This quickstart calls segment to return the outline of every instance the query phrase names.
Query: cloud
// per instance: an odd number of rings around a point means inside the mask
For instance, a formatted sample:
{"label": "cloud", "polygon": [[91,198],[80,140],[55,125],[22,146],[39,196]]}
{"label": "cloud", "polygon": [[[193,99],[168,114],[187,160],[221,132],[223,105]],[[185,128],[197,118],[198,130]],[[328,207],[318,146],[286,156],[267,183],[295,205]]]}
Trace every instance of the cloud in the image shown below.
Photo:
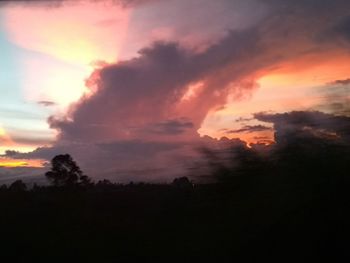
{"label": "cloud", "polygon": [[55,7],[59,6],[65,1],[69,2],[71,0],[0,0],[0,6],[3,5],[45,5],[51,7]]}
{"label": "cloud", "polygon": [[332,139],[341,141],[345,143],[350,143],[350,117],[344,116],[338,116],[316,111],[293,111],[293,112],[274,114],[258,113],[254,115],[257,120],[274,124],[275,134],[275,141],[278,143],[284,143],[291,140],[298,140],[302,138],[308,138],[315,137],[327,139]]}
{"label": "cloud", "polygon": [[15,142],[21,145],[48,145],[52,143],[54,139],[50,138],[44,137],[27,136],[27,137],[23,135],[15,135],[10,138]]}
{"label": "cloud", "polygon": [[20,179],[24,181],[26,184],[37,183],[46,184],[47,182],[44,176],[46,169],[42,168],[26,167],[13,167],[9,168],[1,167],[0,165],[0,184],[10,184],[16,180]]}
{"label": "cloud", "polygon": [[6,128],[6,132],[7,136],[4,137],[11,141],[19,145],[47,145],[51,144],[54,140],[54,139],[51,132],[47,130],[35,129],[31,129],[31,127],[25,128],[21,128],[14,126],[7,126]]}
{"label": "cloud", "polygon": [[[205,163],[199,163],[199,169],[195,172],[212,179],[221,181],[225,183],[233,182],[237,183],[237,177],[246,178],[247,182],[251,177],[256,184],[255,179],[266,175],[270,177],[273,175],[293,178],[293,181],[300,179],[303,184],[309,184],[314,186],[316,182],[321,183],[325,183],[328,187],[330,179],[339,176],[339,183],[345,182],[340,178],[346,178],[348,170],[350,143],[350,130],[344,130],[338,127],[349,127],[350,121],[350,117],[339,116],[317,112],[305,111],[289,112],[281,114],[270,114],[262,113],[255,115],[258,119],[274,124],[276,129],[276,143],[267,145],[259,144],[253,144],[248,147],[244,145],[235,144],[223,149],[207,148],[202,150],[202,159]],[[334,136],[333,130],[340,130],[341,136]]]}
{"label": "cloud", "polygon": [[346,79],[338,80],[336,80],[328,84],[335,85],[349,85],[350,83],[350,78]]}
{"label": "cloud", "polygon": [[[107,143],[79,143],[57,144],[52,147],[40,147],[31,152],[25,153],[14,151],[6,151],[3,157],[21,160],[24,159],[39,159],[50,160],[55,156],[59,154],[69,153],[78,163],[88,175],[94,178],[103,178],[107,177],[113,179],[123,176],[125,181],[136,180],[146,180],[146,171],[162,171],[163,180],[167,180],[177,175],[179,169],[183,171],[183,167],[179,166],[178,160],[175,153],[178,152],[184,153],[189,152],[186,148],[186,143],[153,141],[133,140],[120,140],[118,141],[111,141]],[[143,177],[141,173],[136,172],[138,178],[134,177],[134,171],[146,170]],[[152,180],[155,178],[160,179],[159,174],[154,174],[147,179]],[[129,178],[126,178],[126,171],[129,171]]]}
{"label": "cloud", "polygon": [[[147,48],[141,50],[138,57],[99,69],[91,75],[90,84],[96,87],[97,91],[92,97],[82,99],[72,108],[71,113],[66,119],[58,119],[53,117],[49,120],[51,127],[60,131],[60,140],[76,140],[80,141],[103,138],[108,141],[118,138],[133,138],[140,137],[139,131],[156,123],[164,123],[168,120],[181,118],[185,116],[193,125],[195,129],[199,128],[208,111],[218,105],[224,104],[230,89],[230,83],[261,67],[250,63],[249,57],[262,51],[263,47],[259,46],[259,33],[254,29],[245,32],[231,32],[228,36],[205,52],[200,54],[193,53],[180,47],[175,43],[168,43],[158,42]],[[188,101],[181,101],[190,84],[202,81],[203,86],[198,94]],[[241,60],[240,65],[236,64],[235,60]],[[135,125],[140,129],[134,129]],[[193,136],[197,136],[194,131]]]}
{"label": "cloud", "polygon": [[338,115],[350,116],[350,99],[349,95],[350,89],[350,79],[342,79],[338,80],[335,80],[327,84],[322,87],[318,87],[317,92],[322,99],[320,103],[316,108],[319,110]]}
{"label": "cloud", "polygon": [[[79,0],[0,0],[0,6],[3,5],[39,5],[43,6],[44,5],[48,7],[58,7],[62,5],[63,4],[74,4],[79,3]],[[112,4],[116,4],[120,5],[124,7],[130,7],[144,4],[152,2],[159,1],[160,0],[84,0],[84,1],[97,2],[104,2]],[[83,2],[83,1],[80,1],[80,3]]]}
{"label": "cloud", "polygon": [[56,103],[52,101],[38,101],[38,104],[41,105],[45,106],[46,107],[52,106],[56,105]]}
{"label": "cloud", "polygon": [[147,128],[146,129],[147,132],[153,133],[161,135],[172,135],[181,134],[185,132],[186,130],[191,129],[194,127],[193,123],[190,121],[185,120],[187,119],[174,119],[172,120],[168,120],[156,123],[155,123]]}
{"label": "cloud", "polygon": [[348,17],[341,18],[340,22],[339,22],[332,28],[335,35],[338,35],[342,37],[347,41],[350,41],[350,16],[346,16]]}
{"label": "cloud", "polygon": [[10,157],[14,157],[22,153],[20,153],[20,152],[12,150],[6,150],[4,155],[2,156]]}
{"label": "cloud", "polygon": [[273,128],[262,125],[246,125],[239,129],[231,130],[230,130],[225,133],[247,133],[256,132],[267,131],[272,129]]}
{"label": "cloud", "polygon": [[[49,159],[60,153],[71,153],[83,167],[97,174],[113,174],[117,175],[117,171],[130,171],[137,166],[137,170],[160,171],[171,171],[171,167],[179,167],[178,160],[191,154],[191,149],[206,139],[199,137],[197,132],[208,113],[213,110],[224,106],[229,95],[237,99],[253,92],[257,89],[256,80],[265,73],[289,59],[338,47],[331,38],[320,42],[313,35],[322,34],[339,23],[332,18],[345,15],[350,5],[349,1],[325,1],[313,0],[299,1],[267,0],[263,2],[269,6],[270,13],[258,23],[240,30],[228,30],[225,36],[214,40],[212,44],[200,51],[182,46],[179,41],[165,42],[160,41],[141,49],[136,57],[113,64],[103,65],[92,73],[86,83],[93,92],[92,96],[85,96],[72,106],[66,116],[52,116],[48,119],[51,128],[58,131],[58,138],[53,146],[39,148],[30,153],[24,154],[26,158],[42,158]],[[332,133],[344,137],[349,126],[342,126],[348,119],[318,112],[294,112],[274,115],[262,113],[254,115],[258,120],[274,124],[277,140],[285,136],[288,129],[305,133],[307,129],[321,134]],[[270,128],[260,125],[251,126],[247,125],[235,132],[263,131]],[[182,100],[192,86],[198,86],[199,82],[201,86],[188,99]],[[126,4],[137,4],[141,1],[122,1]],[[216,145],[217,141],[213,140],[209,144]]]}
{"label": "cloud", "polygon": [[235,118],[234,122],[245,122],[253,120],[255,118],[248,118],[240,117],[236,119]]}

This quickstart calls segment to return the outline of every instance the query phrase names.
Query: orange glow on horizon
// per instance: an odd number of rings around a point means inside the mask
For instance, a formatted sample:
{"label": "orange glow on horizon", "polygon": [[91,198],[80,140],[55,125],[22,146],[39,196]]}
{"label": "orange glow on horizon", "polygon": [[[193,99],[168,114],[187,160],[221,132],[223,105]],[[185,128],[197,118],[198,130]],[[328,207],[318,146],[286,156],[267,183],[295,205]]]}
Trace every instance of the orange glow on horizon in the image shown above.
{"label": "orange glow on horizon", "polygon": [[[207,135],[213,138],[218,139],[225,137],[229,139],[239,139],[245,142],[246,142],[247,146],[251,144],[262,144],[269,145],[275,143],[274,138],[274,129],[258,132],[245,132],[227,133],[227,131],[217,130],[213,129],[209,130],[209,129],[205,130],[201,128],[198,132],[202,136]],[[239,128],[239,125],[238,127],[235,128]]]}
{"label": "orange glow on horizon", "polygon": [[2,158],[0,158],[0,167],[10,168],[21,167],[28,167],[39,168],[44,167],[45,160],[38,160],[20,159]]}

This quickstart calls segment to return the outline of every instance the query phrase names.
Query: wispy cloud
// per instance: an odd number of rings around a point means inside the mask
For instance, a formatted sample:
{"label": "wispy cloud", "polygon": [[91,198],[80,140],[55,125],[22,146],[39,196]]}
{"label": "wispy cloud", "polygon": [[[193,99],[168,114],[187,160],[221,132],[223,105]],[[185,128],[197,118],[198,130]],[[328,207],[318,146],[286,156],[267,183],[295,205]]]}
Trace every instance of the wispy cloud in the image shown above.
{"label": "wispy cloud", "polygon": [[239,129],[230,130],[225,133],[245,133],[258,132],[272,130],[272,129],[273,128],[262,125],[246,125]]}

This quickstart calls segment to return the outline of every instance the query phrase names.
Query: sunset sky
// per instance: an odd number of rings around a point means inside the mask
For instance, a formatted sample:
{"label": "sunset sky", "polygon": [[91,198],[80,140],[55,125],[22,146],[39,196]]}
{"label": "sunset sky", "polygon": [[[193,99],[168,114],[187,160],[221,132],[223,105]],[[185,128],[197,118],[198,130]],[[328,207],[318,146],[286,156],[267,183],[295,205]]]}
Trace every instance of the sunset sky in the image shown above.
{"label": "sunset sky", "polygon": [[57,153],[70,153],[88,174],[95,178],[106,177],[116,180],[142,179],[163,180],[182,173],[198,145],[214,143],[223,137],[240,139],[248,144],[270,144],[274,142],[274,125],[255,117],[257,113],[273,114],[294,111],[322,111],[327,113],[348,115],[347,104],[350,98],[350,2],[345,0],[310,0],[298,1],[276,0],[148,0],[64,1],[0,1],[0,179],[12,176],[41,175],[47,163]]}

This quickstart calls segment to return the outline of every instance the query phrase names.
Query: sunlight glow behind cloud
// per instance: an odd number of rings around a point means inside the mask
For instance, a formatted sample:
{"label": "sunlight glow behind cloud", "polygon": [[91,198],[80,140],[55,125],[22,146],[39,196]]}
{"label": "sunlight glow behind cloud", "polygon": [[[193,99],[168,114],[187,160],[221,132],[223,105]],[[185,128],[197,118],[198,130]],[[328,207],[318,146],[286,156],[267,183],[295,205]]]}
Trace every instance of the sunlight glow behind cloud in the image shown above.
{"label": "sunlight glow behind cloud", "polygon": [[24,73],[23,86],[26,98],[31,101],[51,100],[57,103],[60,109],[64,109],[71,103],[79,99],[82,94],[87,91],[83,81],[88,77],[92,70],[92,63],[97,60],[102,60],[108,62],[116,62],[118,58],[118,53],[123,43],[124,36],[127,30],[129,11],[118,6],[110,4],[86,2],[74,5],[73,3],[50,9],[40,6],[33,6],[29,8],[25,6],[11,6],[5,10],[5,28],[7,29],[10,41],[22,48],[38,54],[35,56],[19,58],[21,63],[21,67]]}

